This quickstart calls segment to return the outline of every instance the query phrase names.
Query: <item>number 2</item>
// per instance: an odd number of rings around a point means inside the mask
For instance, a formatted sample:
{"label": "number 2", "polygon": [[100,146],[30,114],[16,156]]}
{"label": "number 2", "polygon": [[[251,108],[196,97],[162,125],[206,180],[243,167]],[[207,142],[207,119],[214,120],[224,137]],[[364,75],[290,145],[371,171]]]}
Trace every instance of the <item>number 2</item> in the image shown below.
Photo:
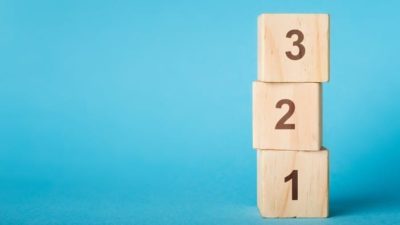
{"label": "number 2", "polygon": [[292,180],[292,200],[298,200],[298,170],[293,170],[289,175],[284,178],[285,183],[291,180]]}
{"label": "number 2", "polygon": [[285,123],[293,114],[295,110],[295,105],[292,100],[287,99],[283,99],[279,101],[278,101],[276,105],[276,108],[281,108],[283,104],[287,104],[289,106],[289,110],[288,111],[277,123],[275,127],[275,129],[295,129],[295,124],[285,124]]}
{"label": "number 2", "polygon": [[305,54],[305,47],[301,43],[304,39],[304,35],[300,30],[294,29],[295,30],[290,30],[286,35],[287,38],[291,38],[294,34],[295,35],[297,36],[297,40],[293,42],[293,46],[294,46],[298,47],[299,51],[297,55],[292,54],[292,52],[288,51],[286,51],[286,55],[289,59],[294,60],[298,60],[302,58]]}

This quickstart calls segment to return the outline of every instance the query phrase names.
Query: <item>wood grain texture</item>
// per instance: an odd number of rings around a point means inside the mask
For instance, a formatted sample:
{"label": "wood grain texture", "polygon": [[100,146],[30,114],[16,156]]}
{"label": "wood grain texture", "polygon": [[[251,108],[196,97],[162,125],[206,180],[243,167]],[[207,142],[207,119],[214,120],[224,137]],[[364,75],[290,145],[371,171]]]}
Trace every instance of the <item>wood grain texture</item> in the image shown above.
{"label": "wood grain texture", "polygon": [[[321,96],[322,88],[320,83],[268,83],[256,81],[253,84],[253,148],[258,149],[291,150],[302,150],[317,151],[321,149],[322,137],[321,132],[322,128],[321,113]],[[286,123],[295,125],[295,129],[276,129],[276,125],[281,118],[288,112],[289,105],[283,105],[278,109],[276,104],[283,99],[289,99],[294,103],[295,107],[294,113],[289,117]]]}
{"label": "wood grain texture", "polygon": [[[328,171],[328,150],[323,150],[314,152],[308,151],[289,151],[257,150],[257,203],[260,213],[264,217],[328,217],[329,186]],[[297,200],[292,200],[292,183],[284,180],[293,170],[298,170],[298,195]]]}
{"label": "wood grain texture", "polygon": [[[258,19],[258,80],[266,82],[327,82],[329,79],[329,16],[326,14],[261,14]],[[294,29],[300,30],[304,35],[304,39],[300,44],[304,46],[305,52],[304,56],[298,60],[292,60],[286,56],[286,52],[289,51],[297,55],[300,49],[292,44],[297,40],[297,36],[286,37],[288,32]]]}

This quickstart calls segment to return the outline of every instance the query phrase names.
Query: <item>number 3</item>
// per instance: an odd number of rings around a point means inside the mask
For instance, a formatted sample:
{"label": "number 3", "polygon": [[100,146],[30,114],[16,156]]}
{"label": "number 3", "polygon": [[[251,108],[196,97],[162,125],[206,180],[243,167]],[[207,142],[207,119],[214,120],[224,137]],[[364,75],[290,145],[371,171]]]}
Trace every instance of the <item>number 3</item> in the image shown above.
{"label": "number 3", "polygon": [[293,42],[293,46],[294,46],[298,47],[299,51],[297,55],[293,55],[292,52],[288,51],[286,51],[286,55],[289,59],[294,60],[298,60],[302,58],[305,54],[305,47],[300,43],[304,40],[304,36],[303,33],[299,30],[295,29],[289,31],[286,36],[287,38],[291,38],[294,34],[295,35],[297,36],[297,40]]}

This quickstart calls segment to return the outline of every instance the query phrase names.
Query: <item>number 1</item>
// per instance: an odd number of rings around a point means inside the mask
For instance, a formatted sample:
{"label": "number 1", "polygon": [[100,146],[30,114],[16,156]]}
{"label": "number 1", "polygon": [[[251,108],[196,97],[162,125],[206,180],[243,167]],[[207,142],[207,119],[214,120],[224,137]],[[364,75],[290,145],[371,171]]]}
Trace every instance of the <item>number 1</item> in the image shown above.
{"label": "number 1", "polygon": [[292,200],[298,200],[298,170],[293,170],[289,175],[284,178],[285,183],[291,180],[292,180]]}

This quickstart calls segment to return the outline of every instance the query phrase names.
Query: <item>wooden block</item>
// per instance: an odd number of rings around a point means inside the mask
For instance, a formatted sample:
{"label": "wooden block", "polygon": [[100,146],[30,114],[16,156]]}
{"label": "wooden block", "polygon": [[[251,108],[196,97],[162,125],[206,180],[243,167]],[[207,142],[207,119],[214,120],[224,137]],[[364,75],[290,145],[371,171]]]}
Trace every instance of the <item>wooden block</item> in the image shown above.
{"label": "wooden block", "polygon": [[264,150],[257,150],[257,203],[260,213],[264,217],[328,217],[329,186],[328,181],[328,150],[323,150],[314,152],[308,151],[286,151]]}
{"label": "wooden block", "polygon": [[329,80],[329,16],[326,14],[261,14],[258,19],[258,80],[266,82],[325,82]]}
{"label": "wooden block", "polygon": [[321,118],[321,83],[267,83],[256,81],[253,84],[253,148],[258,149],[291,150],[303,150],[316,151],[320,150],[322,141],[321,131],[322,127]]}

